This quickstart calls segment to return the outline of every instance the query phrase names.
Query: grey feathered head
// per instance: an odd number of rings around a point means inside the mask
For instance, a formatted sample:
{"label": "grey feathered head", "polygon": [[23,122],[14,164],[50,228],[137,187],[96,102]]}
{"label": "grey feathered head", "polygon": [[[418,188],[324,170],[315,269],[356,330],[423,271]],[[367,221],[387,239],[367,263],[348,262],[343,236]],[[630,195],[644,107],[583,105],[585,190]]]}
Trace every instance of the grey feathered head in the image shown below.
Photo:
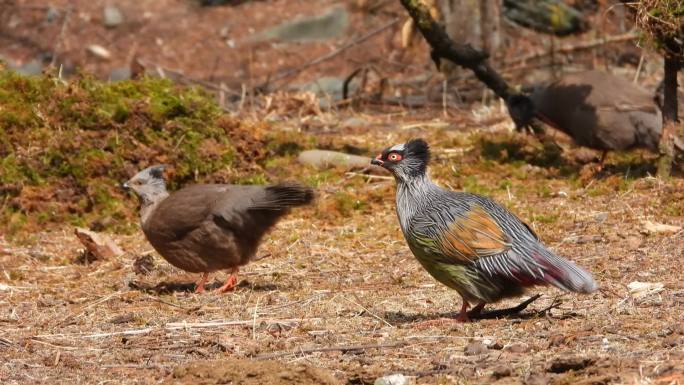
{"label": "grey feathered head", "polygon": [[398,144],[388,148],[371,161],[372,164],[380,166],[388,170],[398,179],[405,181],[425,174],[430,158],[430,152],[428,143],[422,139],[414,139],[402,144]]}
{"label": "grey feathered head", "polygon": [[149,202],[153,201],[155,197],[166,193],[166,188],[163,171],[168,167],[165,165],[156,165],[147,168],[139,172],[122,185],[126,189],[130,188],[137,194],[143,202]]}

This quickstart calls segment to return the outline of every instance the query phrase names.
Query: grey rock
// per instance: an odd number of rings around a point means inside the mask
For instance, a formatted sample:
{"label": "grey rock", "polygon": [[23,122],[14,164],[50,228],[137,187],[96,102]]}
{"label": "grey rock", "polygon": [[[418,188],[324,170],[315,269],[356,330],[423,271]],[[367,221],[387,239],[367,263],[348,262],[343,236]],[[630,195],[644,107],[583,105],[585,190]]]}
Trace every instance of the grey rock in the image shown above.
{"label": "grey rock", "polygon": [[407,385],[409,382],[408,378],[402,374],[398,373],[397,374],[393,374],[385,376],[378,378],[374,381],[374,385]]}
{"label": "grey rock", "polygon": [[481,341],[477,340],[473,341],[472,341],[464,348],[464,352],[466,356],[479,355],[488,353],[488,349],[486,345],[484,345]]}
{"label": "grey rock", "polygon": [[123,23],[124,19],[123,15],[119,8],[113,5],[106,5],[103,11],[103,22],[105,26],[109,28],[113,28],[118,26]]}
{"label": "grey rock", "polygon": [[349,14],[343,5],[336,5],[326,11],[322,14],[309,17],[305,17],[286,22],[272,28],[256,34],[252,39],[254,41],[261,41],[274,39],[289,42],[302,42],[323,41],[341,36],[346,30],[349,24]]}
{"label": "grey rock", "polygon": [[45,18],[46,23],[50,24],[56,21],[60,16],[61,15],[59,9],[52,6],[49,6],[46,13]]}
{"label": "grey rock", "polygon": [[28,76],[32,76],[41,75],[43,68],[43,63],[39,60],[35,59],[22,65],[17,68],[15,68],[17,72],[23,75]]}
{"label": "grey rock", "polygon": [[368,126],[369,122],[366,120],[361,118],[355,117],[351,117],[347,119],[346,119],[340,123],[340,126],[345,128],[350,127],[364,127]]}
{"label": "grey rock", "polygon": [[128,67],[122,67],[120,68],[116,68],[112,70],[109,76],[109,80],[112,81],[118,81],[129,80],[131,77],[131,69]]}
{"label": "grey rock", "polygon": [[530,351],[530,350],[529,346],[523,343],[515,343],[513,344],[508,346],[504,349],[512,353],[526,353]]}
{"label": "grey rock", "polygon": [[334,102],[342,99],[342,95],[344,79],[335,77],[321,77],[311,82],[296,86],[294,88],[300,91],[309,91],[314,93],[320,97],[331,97]]}
{"label": "grey rock", "polygon": [[348,154],[340,152],[325,150],[307,150],[299,154],[298,161],[303,164],[310,165],[318,169],[323,169],[333,167],[343,167],[349,170],[367,169],[374,174],[388,174],[385,170],[380,167],[371,165],[369,157]]}

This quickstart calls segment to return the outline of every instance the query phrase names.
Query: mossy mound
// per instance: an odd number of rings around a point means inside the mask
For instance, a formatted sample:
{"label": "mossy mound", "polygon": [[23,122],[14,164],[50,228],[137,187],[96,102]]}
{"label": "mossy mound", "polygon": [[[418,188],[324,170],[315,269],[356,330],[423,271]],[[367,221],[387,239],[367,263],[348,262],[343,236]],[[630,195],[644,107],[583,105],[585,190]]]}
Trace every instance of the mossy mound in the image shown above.
{"label": "mossy mound", "polygon": [[127,229],[134,221],[136,205],[119,186],[139,169],[152,164],[165,163],[173,165],[170,182],[172,187],[190,180],[201,181],[230,179],[236,166],[244,167],[259,155],[235,156],[246,145],[258,149],[253,128],[222,114],[212,97],[201,90],[176,86],[168,80],[158,79],[104,83],[85,77],[67,82],[51,76],[25,77],[9,71],[0,71],[0,220],[0,231],[11,234],[51,223],[86,225],[98,224],[103,228]]}
{"label": "mossy mound", "polygon": [[637,25],[646,33],[645,40],[658,50],[667,55],[671,55],[680,56],[684,55],[684,3],[680,0],[642,0],[631,4],[637,11],[636,19]]}

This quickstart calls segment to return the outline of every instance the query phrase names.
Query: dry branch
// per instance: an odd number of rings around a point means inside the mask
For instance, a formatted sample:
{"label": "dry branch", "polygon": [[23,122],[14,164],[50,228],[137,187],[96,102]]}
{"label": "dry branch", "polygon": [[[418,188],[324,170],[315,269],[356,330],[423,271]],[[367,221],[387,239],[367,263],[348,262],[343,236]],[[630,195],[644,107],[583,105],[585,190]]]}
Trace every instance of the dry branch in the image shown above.
{"label": "dry branch", "polygon": [[432,56],[437,64],[441,58],[447,59],[465,68],[472,70],[478,79],[484,83],[497,95],[505,100],[516,92],[510,88],[507,83],[487,62],[488,54],[474,48],[469,44],[457,44],[449,37],[444,28],[433,19],[427,7],[419,0],[401,0],[402,4],[406,9],[414,21],[416,26],[432,49]]}
{"label": "dry branch", "polygon": [[540,50],[505,61],[505,65],[514,65],[537,59],[559,53],[567,53],[594,48],[609,44],[629,41],[637,39],[639,35],[633,32],[628,32],[628,33],[601,38],[588,41],[582,41],[576,44],[563,45],[559,48],[552,50]]}
{"label": "dry branch", "polygon": [[302,355],[317,352],[323,352],[340,351],[344,352],[351,351],[361,351],[371,349],[383,349],[400,348],[409,345],[407,341],[399,341],[380,344],[356,345],[348,345],[324,347],[303,348],[295,351],[271,353],[258,355],[253,358],[260,360],[265,360],[293,355]]}
{"label": "dry branch", "polygon": [[[435,63],[439,66],[440,59],[445,58],[458,65],[471,70],[478,79],[509,105],[509,115],[511,111],[509,103],[514,96],[518,101],[527,97],[509,86],[500,74],[490,66],[487,60],[488,54],[473,47],[469,44],[460,44],[453,41],[448,35],[443,27],[434,20],[426,6],[419,0],[401,0],[402,4],[406,9],[414,21],[416,26],[432,49],[431,55]],[[540,123],[535,121],[525,123],[536,134],[543,134],[543,129]],[[524,127],[516,116],[511,115],[519,130]]]}
{"label": "dry branch", "polygon": [[[88,334],[49,334],[37,335],[32,338],[99,338],[115,336],[125,336],[145,334],[151,333],[158,330],[166,330],[170,331],[187,329],[208,328],[213,328],[231,326],[249,326],[254,324],[254,319],[248,320],[230,320],[190,323],[182,322],[173,322],[165,324],[162,328],[152,327],[137,329],[133,329],[111,332]],[[284,324],[288,323],[293,324],[299,323],[303,321],[313,321],[320,320],[320,318],[308,318],[306,319],[268,319],[258,320],[258,323],[275,324]]]}

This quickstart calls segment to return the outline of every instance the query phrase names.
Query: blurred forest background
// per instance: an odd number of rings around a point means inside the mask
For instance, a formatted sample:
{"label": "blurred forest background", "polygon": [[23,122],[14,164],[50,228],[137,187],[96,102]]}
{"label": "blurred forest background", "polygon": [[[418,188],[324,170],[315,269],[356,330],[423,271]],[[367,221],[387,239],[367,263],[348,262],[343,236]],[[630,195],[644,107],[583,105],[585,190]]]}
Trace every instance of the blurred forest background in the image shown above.
{"label": "blurred forest background", "polygon": [[[443,66],[430,59],[432,51],[399,1],[300,2],[286,1],[69,1],[44,3],[15,0],[3,0],[0,9],[0,59],[9,71],[2,72],[2,218],[10,233],[31,224],[68,220],[82,225],[85,217],[99,228],[122,225],[121,218],[132,219],[116,184],[147,164],[166,162],[175,164],[174,185],[192,180],[236,181],[265,179],[258,167],[288,146],[268,136],[282,135],[282,130],[266,130],[261,138],[254,127],[285,122],[297,131],[319,139],[340,124],[362,129],[363,122],[349,118],[357,114],[397,114],[404,117],[431,116],[449,129],[465,129],[474,119],[480,127],[506,120],[500,93],[487,87],[469,70],[442,59]],[[488,54],[488,64],[506,80],[509,88],[518,91],[580,70],[595,69],[628,78],[653,93],[664,78],[661,43],[646,30],[637,28],[640,9],[658,2],[627,3],[614,1],[465,1],[420,1],[457,44],[468,45]],[[664,1],[651,19],[670,27],[671,23],[662,15],[670,12],[676,37],[682,10],[676,1]],[[370,154],[378,149],[347,142],[354,154]],[[300,137],[292,143],[301,149],[317,145]],[[338,121],[332,124],[321,118],[326,114]],[[318,147],[335,147],[322,141]]]}
{"label": "blurred forest background", "polygon": [[[681,0],[614,1],[610,0],[323,0],[0,0],[0,357],[0,383],[127,383],[384,384],[383,376],[398,372],[414,383],[587,384],[684,384],[684,275],[677,265],[684,253],[684,186],[681,163],[684,97],[677,85],[684,42],[684,5]],[[560,295],[549,288],[533,312],[518,318],[417,330],[411,323],[452,314],[458,307],[457,295],[423,273],[403,241],[394,210],[394,180],[367,162],[383,148],[416,137],[424,137],[433,148],[432,177],[443,187],[488,195],[525,219],[549,246],[593,272],[602,289],[591,296]],[[160,162],[171,165],[167,173],[171,189],[199,182],[261,184],[291,180],[317,188],[317,203],[290,216],[266,239],[259,253],[270,257],[249,265],[235,294],[202,296],[169,288],[168,282],[192,282],[196,278],[155,257],[139,229],[136,198],[120,185],[141,169]],[[609,117],[599,128],[580,118],[544,116],[539,99],[559,111],[587,111],[581,101],[536,92],[563,80],[597,92],[589,111]],[[83,246],[100,233],[120,246],[110,256],[95,255]]]}

